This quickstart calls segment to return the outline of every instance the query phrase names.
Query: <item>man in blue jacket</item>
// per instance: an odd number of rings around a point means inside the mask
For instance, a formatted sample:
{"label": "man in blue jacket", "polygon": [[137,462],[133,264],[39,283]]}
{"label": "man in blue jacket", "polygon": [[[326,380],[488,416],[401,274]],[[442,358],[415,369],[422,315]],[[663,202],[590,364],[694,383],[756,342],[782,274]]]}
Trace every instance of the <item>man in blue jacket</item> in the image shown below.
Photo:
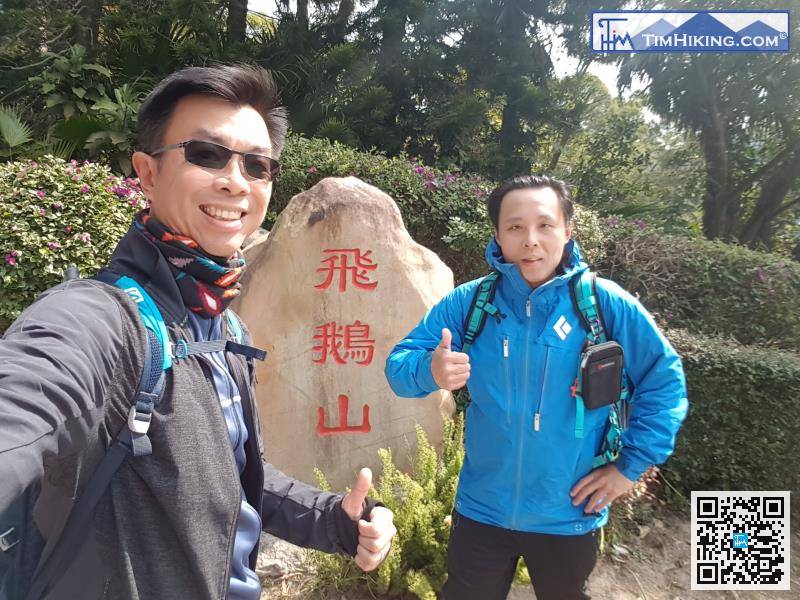
{"label": "man in blue jacket", "polygon": [[545,176],[521,176],[501,184],[487,199],[487,209],[496,231],[486,251],[487,264],[500,275],[492,303],[503,317],[487,319],[482,332],[464,354],[465,326],[480,279],[460,285],[434,306],[388,357],[385,374],[396,395],[421,398],[440,388],[452,391],[467,385],[472,400],[466,411],[465,456],[456,497],[448,556],[448,579],[442,596],[446,599],[505,599],[520,555],[526,560],[538,600],[590,598],[585,584],[597,560],[596,530],[607,522],[609,504],[632,488],[635,481],[652,465],[663,462],[672,452],[677,432],[687,412],[685,381],[679,357],[641,304],[612,281],[597,278],[596,294],[610,338],[622,345],[631,397],[629,421],[617,461],[593,469],[609,420],[609,406],[583,410],[583,435],[576,434],[577,405],[572,390],[587,335],[570,293],[571,280],[587,269],[571,236],[573,205],[566,184]]}

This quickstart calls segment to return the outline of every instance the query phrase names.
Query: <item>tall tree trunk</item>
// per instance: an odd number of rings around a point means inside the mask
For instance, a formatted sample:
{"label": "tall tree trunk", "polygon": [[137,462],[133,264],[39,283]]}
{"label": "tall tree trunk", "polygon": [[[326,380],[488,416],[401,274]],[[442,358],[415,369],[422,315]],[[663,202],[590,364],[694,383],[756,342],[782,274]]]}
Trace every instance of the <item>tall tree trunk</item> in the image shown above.
{"label": "tall tree trunk", "polygon": [[343,43],[345,40],[345,36],[348,23],[355,10],[355,0],[341,0],[335,17],[333,22],[332,41],[334,44]]}
{"label": "tall tree trunk", "polygon": [[764,174],[761,185],[761,192],[752,214],[743,228],[739,237],[739,241],[752,247],[763,245],[770,248],[773,236],[775,219],[783,209],[782,204],[788,193],[800,177],[800,148],[786,160]]}
{"label": "tall tree trunk", "polygon": [[705,236],[709,239],[715,239],[719,237],[726,237],[727,203],[726,192],[728,188],[729,169],[725,128],[715,102],[710,102],[708,109],[708,120],[700,135],[700,140],[705,159],[706,173],[706,188],[703,203],[703,229]]}
{"label": "tall tree trunk", "polygon": [[717,89],[707,73],[704,65],[705,57],[699,57],[693,61],[695,83],[701,88],[704,118],[700,131],[700,142],[704,155],[706,171],[706,189],[703,201],[703,229],[705,236],[709,239],[723,238],[728,240],[732,235],[734,222],[738,217],[737,206],[740,202],[741,193],[732,193],[731,171],[729,162],[727,124],[721,108]]}
{"label": "tall tree trunk", "polygon": [[229,0],[227,26],[229,43],[241,43],[245,41],[246,37],[247,11],[247,0]]}
{"label": "tall tree trunk", "polygon": [[100,27],[100,19],[102,15],[102,0],[82,0],[80,8],[83,23],[78,35],[77,41],[87,49],[87,58],[90,60],[94,58],[98,44],[98,39]]}
{"label": "tall tree trunk", "polygon": [[309,19],[308,4],[308,0],[297,0],[297,10],[296,15],[297,21],[303,31],[307,31],[309,28]]}

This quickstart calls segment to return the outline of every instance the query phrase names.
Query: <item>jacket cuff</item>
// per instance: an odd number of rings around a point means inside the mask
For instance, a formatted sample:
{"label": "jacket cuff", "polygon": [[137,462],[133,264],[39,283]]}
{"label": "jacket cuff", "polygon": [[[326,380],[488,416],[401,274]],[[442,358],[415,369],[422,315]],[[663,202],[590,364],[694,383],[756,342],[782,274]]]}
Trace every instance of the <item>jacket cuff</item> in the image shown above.
{"label": "jacket cuff", "polygon": [[635,482],[651,465],[648,461],[636,458],[628,454],[623,451],[614,463],[620,473],[630,480]]}
{"label": "jacket cuff", "polygon": [[419,362],[417,372],[417,384],[425,393],[431,393],[440,389],[438,385],[435,381],[432,374],[431,365],[433,355],[433,351],[427,351]]}
{"label": "jacket cuff", "polygon": [[[351,556],[355,556],[357,550],[359,534],[358,525],[358,521],[353,521],[347,513],[342,509],[341,504],[344,496],[340,496],[336,501],[333,510],[334,514],[328,525],[328,534],[333,544],[339,552]],[[377,506],[383,506],[385,505],[369,497],[366,497],[363,503],[362,519],[366,521],[370,521],[370,515],[373,509]]]}

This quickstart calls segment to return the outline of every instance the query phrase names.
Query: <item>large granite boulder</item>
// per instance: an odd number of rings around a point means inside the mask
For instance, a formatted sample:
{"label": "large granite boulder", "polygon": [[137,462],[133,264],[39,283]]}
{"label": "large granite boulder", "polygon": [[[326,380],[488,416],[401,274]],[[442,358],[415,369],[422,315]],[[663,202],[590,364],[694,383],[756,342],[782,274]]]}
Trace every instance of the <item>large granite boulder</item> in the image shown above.
{"label": "large granite boulder", "polygon": [[418,321],[428,309],[453,288],[453,274],[433,252],[415,243],[406,231],[396,204],[387,194],[353,177],[325,179],[290,201],[266,239],[250,248],[242,293],[234,307],[248,325],[256,345],[268,351],[268,357],[257,369],[257,397],[268,460],[288,474],[315,484],[315,467],[321,470],[335,490],[353,484],[360,466],[378,467],[378,448],[390,448],[400,468],[407,467],[416,445],[415,423],[423,427],[433,444],[442,441],[441,412],[451,410],[450,394],[439,392],[421,400],[394,397],[382,373],[388,352]]}

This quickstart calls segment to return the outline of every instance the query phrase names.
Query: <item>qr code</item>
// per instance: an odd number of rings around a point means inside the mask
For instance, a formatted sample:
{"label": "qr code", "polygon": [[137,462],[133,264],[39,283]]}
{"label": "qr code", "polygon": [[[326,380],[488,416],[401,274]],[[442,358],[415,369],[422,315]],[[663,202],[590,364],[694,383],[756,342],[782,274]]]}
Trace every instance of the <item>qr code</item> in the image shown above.
{"label": "qr code", "polygon": [[730,492],[712,491],[691,493],[692,576],[691,588],[695,590],[754,590],[759,589],[790,590],[790,500],[788,491],[776,492],[752,491]]}

